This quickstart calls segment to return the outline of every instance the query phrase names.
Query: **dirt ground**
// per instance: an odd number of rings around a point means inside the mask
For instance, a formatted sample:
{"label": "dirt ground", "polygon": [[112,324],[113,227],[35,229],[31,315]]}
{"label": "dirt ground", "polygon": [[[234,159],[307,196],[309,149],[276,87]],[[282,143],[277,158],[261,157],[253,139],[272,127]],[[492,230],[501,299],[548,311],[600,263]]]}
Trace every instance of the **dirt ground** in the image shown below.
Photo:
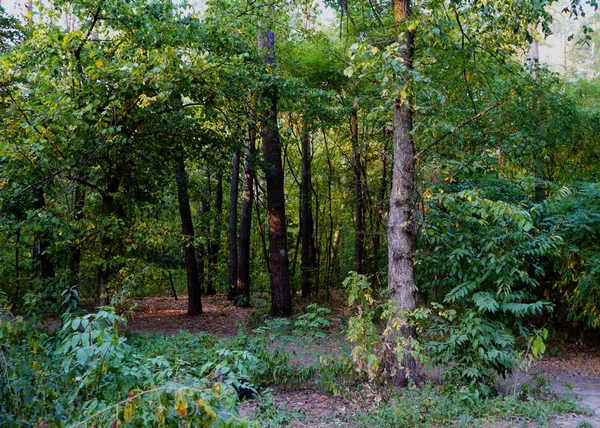
{"label": "dirt ground", "polygon": [[[240,327],[252,330],[260,319],[257,308],[241,308],[233,306],[223,295],[203,297],[203,315],[190,317],[186,312],[187,301],[185,295],[176,301],[171,297],[156,297],[130,300],[127,305],[132,308],[126,328],[131,331],[144,334],[155,333],[174,335],[183,330],[193,333],[204,332],[224,337],[236,335]],[[566,415],[553,419],[549,425],[553,427],[577,427],[585,420],[593,426],[600,428],[600,349],[588,349],[581,346],[562,348],[538,363],[527,372],[516,375],[519,383],[527,380],[536,371],[549,380],[554,391],[558,394],[573,394],[579,398],[581,406],[587,410],[587,415]],[[342,397],[326,394],[313,384],[307,384],[296,390],[274,389],[273,394],[277,407],[284,408],[289,412],[298,412],[299,418],[291,425],[297,427],[334,426],[338,417],[351,410],[352,403]],[[313,355],[299,355],[300,359],[314,358],[316,354],[336,352],[336,347],[321,344],[315,344]],[[242,405],[241,413],[251,412],[258,404],[251,401]]]}

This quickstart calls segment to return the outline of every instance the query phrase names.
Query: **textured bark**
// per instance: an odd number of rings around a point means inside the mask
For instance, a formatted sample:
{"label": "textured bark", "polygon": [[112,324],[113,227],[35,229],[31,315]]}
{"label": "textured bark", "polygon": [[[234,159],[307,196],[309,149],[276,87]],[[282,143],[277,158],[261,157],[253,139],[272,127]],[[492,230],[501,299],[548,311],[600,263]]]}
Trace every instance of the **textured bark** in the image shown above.
{"label": "textured bark", "polygon": [[[240,216],[238,259],[238,267],[236,289],[236,297],[246,297],[240,300],[240,303],[249,304],[250,300],[250,251],[251,229],[252,215],[254,174],[251,162],[251,158],[255,155],[255,146],[256,130],[254,124],[250,123],[248,127],[248,140],[244,155],[243,171],[242,198],[242,204]],[[254,120],[256,115],[252,109],[249,116]]]}
{"label": "textured bark", "polygon": [[[412,99],[397,99],[394,107],[393,128],[393,168],[388,225],[388,283],[398,310],[397,316],[401,319],[403,327],[396,330],[392,325],[388,326],[389,335],[385,338],[389,352],[385,366],[387,373],[398,387],[406,387],[409,377],[418,383],[421,379],[418,368],[412,354],[412,350],[407,340],[416,339],[416,329],[407,324],[404,313],[416,309],[416,295],[417,289],[414,281],[413,248],[414,223],[413,212],[415,207],[414,186],[414,145],[411,133],[413,125]],[[413,33],[407,32],[400,35],[398,55],[408,69],[412,69],[413,47]],[[394,18],[398,24],[408,18],[410,13],[409,0],[393,0]],[[397,370],[397,356],[394,350],[399,342],[404,347],[405,355]],[[404,84],[408,83],[408,76],[397,76]]]}
{"label": "textured bark", "polygon": [[237,230],[239,177],[240,161],[239,151],[236,151],[233,155],[232,168],[231,185],[230,189],[229,218],[228,240],[229,260],[228,285],[229,285],[228,296],[228,300],[233,300],[235,296],[238,266],[238,245]]}
{"label": "textured bark", "polygon": [[[261,121],[261,132],[263,147],[263,154],[267,167],[266,179],[271,271],[270,275],[271,283],[271,316],[290,316],[292,312],[292,305],[289,274],[285,209],[284,176],[282,162],[281,144],[277,122],[277,88],[273,85],[269,85],[264,90],[263,97],[268,102],[268,106]],[[275,37],[272,31],[260,29],[258,39],[258,49],[268,71],[275,67],[274,46]]]}
{"label": "textured bark", "polygon": [[201,288],[194,244],[193,239],[194,235],[194,231],[189,200],[188,187],[184,161],[182,156],[176,160],[176,174],[178,201],[183,235],[185,244],[184,251],[187,281],[188,299],[188,315],[197,315],[202,313],[201,292]]}
{"label": "textured bark", "polygon": [[351,115],[351,132],[353,151],[354,186],[355,200],[355,271],[361,275],[363,272],[364,243],[363,198],[363,187],[361,171],[361,156],[359,148],[358,116],[358,99],[355,97],[353,108]]}
{"label": "textured bark", "polygon": [[304,122],[302,136],[302,168],[301,191],[301,214],[300,218],[301,242],[302,247],[301,262],[302,290],[302,298],[308,298],[311,294],[313,272],[316,264],[315,259],[314,236],[314,223],[312,213],[311,182],[311,142],[307,124]]}

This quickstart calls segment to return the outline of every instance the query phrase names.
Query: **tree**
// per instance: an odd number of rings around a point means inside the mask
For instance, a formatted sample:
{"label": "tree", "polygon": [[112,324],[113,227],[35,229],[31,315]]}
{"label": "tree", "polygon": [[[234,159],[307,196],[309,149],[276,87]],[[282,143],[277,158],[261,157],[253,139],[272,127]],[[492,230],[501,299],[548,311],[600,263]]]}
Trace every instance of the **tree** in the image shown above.
{"label": "tree", "polygon": [[[397,320],[393,318],[388,325],[389,335],[386,339],[389,352],[387,365],[394,382],[398,386],[406,386],[409,378],[418,383],[422,378],[413,355],[410,341],[416,339],[416,328],[407,321],[406,314],[416,309],[416,296],[417,290],[414,279],[413,251],[415,227],[414,218],[415,199],[414,178],[414,145],[412,136],[413,124],[413,97],[409,91],[409,73],[413,66],[414,38],[412,31],[406,29],[406,23],[410,16],[410,0],[393,0],[393,9],[397,32],[398,54],[403,66],[402,74],[397,77],[408,95],[398,96],[394,104],[393,127],[393,168],[388,225],[388,284],[397,307],[397,316],[400,320],[401,326],[397,328]],[[397,355],[395,350],[400,341],[405,351],[402,361],[402,369],[397,373],[395,369]]]}
{"label": "tree", "polygon": [[[276,316],[290,316],[292,312],[292,306],[288,259],[286,218],[285,213],[285,200],[284,177],[281,150],[281,144],[277,120],[277,89],[273,82],[266,82],[263,97],[266,103],[266,107],[261,120],[261,134],[263,146],[263,154],[266,165],[266,174],[270,253],[271,279],[271,315]],[[272,74],[275,67],[275,58],[274,54],[275,36],[273,32],[268,29],[260,28],[258,38],[258,44],[259,54],[263,60],[267,75]]]}

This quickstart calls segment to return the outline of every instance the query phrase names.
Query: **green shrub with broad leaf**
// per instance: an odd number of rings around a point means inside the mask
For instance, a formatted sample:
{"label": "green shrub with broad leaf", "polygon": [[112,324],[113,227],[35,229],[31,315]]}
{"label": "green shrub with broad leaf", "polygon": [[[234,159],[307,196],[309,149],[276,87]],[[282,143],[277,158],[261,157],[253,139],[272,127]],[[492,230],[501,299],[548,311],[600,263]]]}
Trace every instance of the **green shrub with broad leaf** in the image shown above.
{"label": "green shrub with broad leaf", "polygon": [[418,284],[424,296],[435,303],[423,327],[429,341],[424,345],[431,362],[442,367],[441,375],[448,385],[461,385],[472,393],[488,395],[493,392],[496,381],[513,370],[519,357],[516,347],[515,331],[528,336],[527,321],[551,310],[550,303],[539,299],[536,290],[541,274],[540,259],[559,254],[564,241],[556,234],[536,228],[531,214],[526,206],[486,198],[483,193],[475,190],[465,190],[454,193],[446,193],[441,190],[424,194],[427,203],[425,222],[419,234],[419,247],[415,263]]}
{"label": "green shrub with broad leaf", "polygon": [[[171,426],[175,425],[218,426],[249,426],[252,422],[238,418],[236,410],[237,394],[232,384],[184,370],[161,356],[147,356],[137,351],[117,329],[125,320],[108,307],[94,314],[79,316],[65,315],[61,328],[52,334],[34,324],[3,310],[0,314],[0,361],[3,380],[0,384],[0,426],[12,427],[29,426],[88,426],[95,424],[103,426],[120,423],[136,426]],[[236,364],[243,364],[245,360],[236,358]],[[212,357],[217,360],[224,356],[216,354]],[[240,351],[232,351],[238,358]]]}

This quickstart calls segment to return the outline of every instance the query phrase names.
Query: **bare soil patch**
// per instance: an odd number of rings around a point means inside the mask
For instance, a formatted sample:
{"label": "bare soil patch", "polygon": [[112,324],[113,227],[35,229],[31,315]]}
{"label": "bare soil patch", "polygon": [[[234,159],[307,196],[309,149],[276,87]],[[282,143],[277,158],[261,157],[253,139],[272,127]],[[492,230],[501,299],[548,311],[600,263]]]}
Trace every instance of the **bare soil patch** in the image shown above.
{"label": "bare soil patch", "polygon": [[237,307],[223,295],[202,296],[203,314],[195,316],[187,316],[187,297],[180,297],[177,301],[170,297],[156,297],[128,300],[128,304],[133,308],[132,317],[126,325],[126,329],[132,332],[144,334],[157,333],[168,335],[176,335],[181,329],[194,334],[202,332],[223,337],[229,337],[237,335],[239,327],[247,328],[250,315],[258,309],[251,307]]}

